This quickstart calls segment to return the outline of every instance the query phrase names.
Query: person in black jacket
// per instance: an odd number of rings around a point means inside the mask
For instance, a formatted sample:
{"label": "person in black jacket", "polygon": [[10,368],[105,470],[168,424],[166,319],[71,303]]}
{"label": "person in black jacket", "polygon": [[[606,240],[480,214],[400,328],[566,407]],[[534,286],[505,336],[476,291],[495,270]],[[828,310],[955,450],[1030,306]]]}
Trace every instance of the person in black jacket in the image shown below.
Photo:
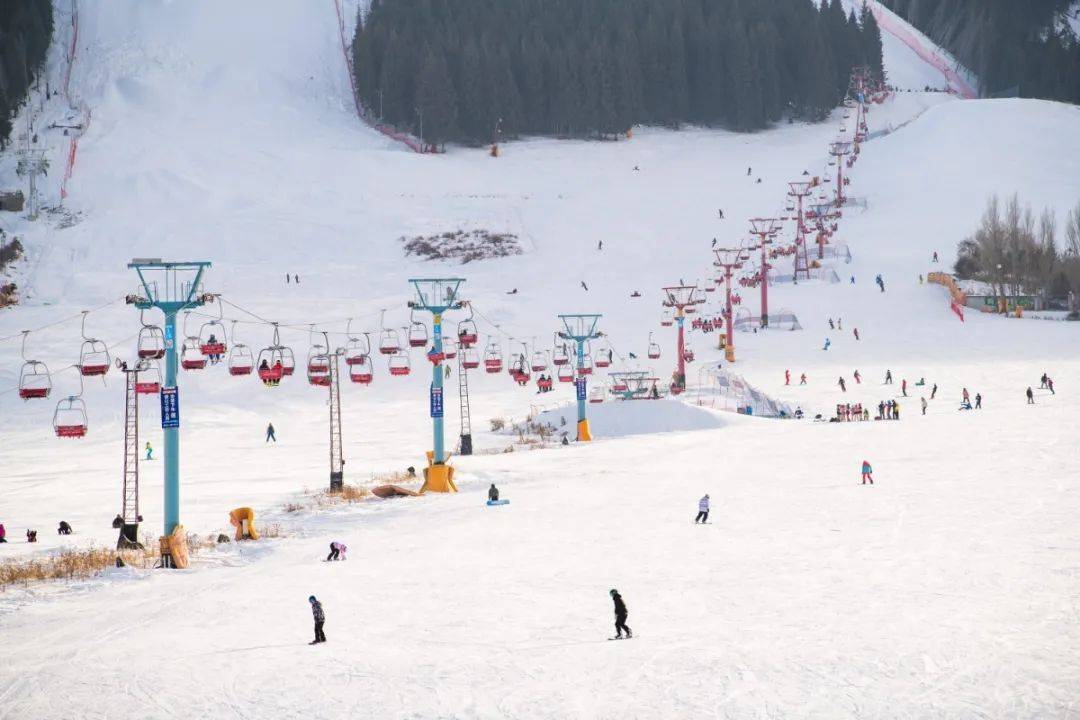
{"label": "person in black jacket", "polygon": [[319,643],[326,642],[326,637],[323,631],[323,627],[325,620],[325,614],[321,603],[313,595],[309,597],[309,602],[312,608],[314,623],[315,639],[309,644],[313,645]]}
{"label": "person in black jacket", "polygon": [[615,589],[611,589],[610,594],[614,602],[615,620],[616,637],[621,639],[624,629],[627,638],[633,637],[631,630],[626,624],[627,615],[628,613],[627,608],[619,592]]}
{"label": "person in black jacket", "polygon": [[497,502],[499,499],[499,492],[494,483],[492,483],[489,489],[488,493],[488,497],[489,501],[493,502]]}

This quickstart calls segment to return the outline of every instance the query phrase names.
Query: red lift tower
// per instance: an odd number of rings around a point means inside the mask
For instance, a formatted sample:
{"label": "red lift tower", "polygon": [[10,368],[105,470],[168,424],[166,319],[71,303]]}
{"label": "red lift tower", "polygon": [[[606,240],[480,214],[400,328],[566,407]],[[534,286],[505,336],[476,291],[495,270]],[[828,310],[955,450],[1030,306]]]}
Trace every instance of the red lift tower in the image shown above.
{"label": "red lift tower", "polygon": [[846,161],[846,157],[852,153],[852,144],[849,142],[835,142],[830,145],[829,154],[835,159],[837,170],[835,197],[835,206],[838,208],[842,207],[845,201],[843,168]]}
{"label": "red lift tower", "polygon": [[743,247],[737,248],[718,248],[713,250],[717,258],[714,262],[714,266],[724,269],[726,298],[724,311],[726,328],[725,355],[726,361],[735,362],[735,355],[733,335],[732,277],[734,271],[742,268],[744,262],[750,258]]}
{"label": "red lift tower", "polygon": [[676,396],[686,389],[685,356],[685,331],[684,326],[685,314],[694,312],[695,306],[705,302],[704,298],[695,298],[698,289],[697,285],[680,285],[662,288],[665,294],[663,306],[674,310],[677,327],[677,368],[673,376],[669,391]]}
{"label": "red lift tower", "polygon": [[804,200],[812,193],[814,185],[812,181],[789,182],[790,190],[788,195],[796,201],[796,231],[793,279],[797,283],[801,272],[805,280],[810,278],[808,255],[806,245],[806,234]]}
{"label": "red lift tower", "polygon": [[752,234],[758,237],[758,246],[761,251],[760,276],[761,296],[760,325],[763,329],[768,327],[768,271],[771,266],[768,261],[768,249],[782,225],[778,218],[754,218],[750,220]]}

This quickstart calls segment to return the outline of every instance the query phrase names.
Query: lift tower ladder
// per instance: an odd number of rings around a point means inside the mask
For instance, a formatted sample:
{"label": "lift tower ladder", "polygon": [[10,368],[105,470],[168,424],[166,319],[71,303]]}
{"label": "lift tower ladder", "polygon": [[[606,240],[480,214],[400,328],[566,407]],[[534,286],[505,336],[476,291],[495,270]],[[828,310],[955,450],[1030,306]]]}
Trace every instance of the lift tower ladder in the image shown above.
{"label": "lift tower ladder", "polygon": [[467,371],[464,365],[465,348],[459,348],[457,355],[459,394],[460,426],[460,441],[459,454],[464,456],[472,454],[471,415],[470,410]]}
{"label": "lift tower ladder", "polygon": [[340,400],[340,371],[339,362],[342,351],[340,349],[330,354],[330,374],[329,397],[330,419],[330,492],[340,492],[343,488],[343,469],[344,463],[342,437],[342,426]]}
{"label": "lift tower ladder", "polygon": [[117,360],[116,365],[125,377],[125,424],[122,504],[121,518],[123,523],[119,528],[118,547],[138,546],[139,506],[139,443],[138,398],[137,385],[139,372],[147,369],[149,364],[144,360],[137,362],[133,368],[129,368],[126,362]]}

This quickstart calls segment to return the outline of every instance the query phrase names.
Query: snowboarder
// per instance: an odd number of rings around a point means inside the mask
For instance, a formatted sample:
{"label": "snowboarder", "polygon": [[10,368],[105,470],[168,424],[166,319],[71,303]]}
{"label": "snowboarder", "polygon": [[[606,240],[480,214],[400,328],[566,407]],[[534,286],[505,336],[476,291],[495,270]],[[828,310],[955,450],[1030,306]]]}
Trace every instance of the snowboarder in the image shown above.
{"label": "snowboarder", "polygon": [[760,184],[762,183],[762,179],[757,177],[756,184]]}
{"label": "snowboarder", "polygon": [[518,290],[515,286],[511,291],[507,291],[507,293],[506,294],[510,295],[514,295],[518,294]]}
{"label": "snowboarder", "polygon": [[924,396],[920,398],[922,415],[926,416],[926,411],[928,404],[926,399]]}
{"label": "snowboarder", "polygon": [[786,386],[790,385],[790,370],[786,369],[784,375],[785,373],[785,384]]}
{"label": "snowboarder", "polygon": [[977,393],[975,397],[975,409],[981,409],[982,403],[982,398],[980,393]]}
{"label": "snowboarder", "polygon": [[276,443],[275,431],[272,423],[269,423],[266,430],[266,438],[265,442],[272,440]]}
{"label": "snowboarder", "polygon": [[323,631],[323,627],[325,622],[325,614],[321,602],[317,600],[315,596],[311,595],[308,600],[313,611],[315,639],[309,644],[312,645],[319,643],[326,642],[326,637]]}
{"label": "snowboarder", "polygon": [[66,521],[60,521],[58,528],[58,535],[70,535],[73,531],[71,525]]}
{"label": "snowboarder", "polygon": [[1028,387],[1026,391],[1027,404],[1035,404],[1033,396],[1033,391],[1031,387]]}
{"label": "snowboarder", "polygon": [[931,400],[935,399],[936,394],[938,387],[935,383],[932,387],[931,396]]}
{"label": "snowboarder", "polygon": [[497,502],[499,499],[499,491],[494,483],[492,483],[488,491],[488,500],[491,502]]}
{"label": "snowboarder", "polygon": [[868,461],[864,460],[862,464],[861,472],[862,476],[862,484],[874,484],[872,476],[872,468]]}
{"label": "snowboarder", "polygon": [[325,560],[327,561],[347,560],[345,554],[347,550],[347,546],[339,541],[332,541],[330,544],[330,552]]}
{"label": "snowboarder", "polygon": [[561,444],[565,446],[569,445],[569,443],[568,438],[566,433],[563,433],[561,437]]}
{"label": "snowboarder", "polygon": [[830,339],[826,338],[823,350],[826,351],[828,350],[831,344],[831,343]]}
{"label": "snowboarder", "polygon": [[588,292],[588,288],[585,282],[583,281],[581,281],[581,285],[584,290]]}
{"label": "snowboarder", "polygon": [[859,336],[859,332],[857,328],[854,328],[853,333],[854,331],[854,336],[856,341],[859,341],[860,337]]}
{"label": "snowboarder", "polygon": [[907,393],[906,391],[907,387],[907,383],[906,378],[902,380],[902,395],[907,398]]}
{"label": "snowboarder", "polygon": [[838,381],[838,384],[843,392],[846,392],[846,384],[844,378],[841,376]]}
{"label": "snowboarder", "polygon": [[887,370],[884,384],[888,385],[893,383],[893,378],[891,372],[891,370]]}
{"label": "snowboarder", "polygon": [[709,512],[710,499],[708,494],[705,494],[699,501],[699,511],[695,519],[695,524],[700,523],[706,523],[708,518]]}
{"label": "snowboarder", "polygon": [[633,636],[631,630],[626,624],[628,610],[619,592],[615,589],[611,589],[610,594],[614,603],[615,620],[616,638],[621,639],[623,630],[625,630],[627,640]]}
{"label": "snowboarder", "polygon": [[806,385],[807,383],[807,377],[805,373],[802,373],[800,379],[800,385]]}
{"label": "snowboarder", "polygon": [[153,450],[150,442],[148,440],[145,445],[146,455],[145,460],[149,461],[153,459],[152,454]]}
{"label": "snowboarder", "polygon": [[861,384],[861,376],[858,370],[856,369],[853,374],[854,378],[855,379],[857,384]]}

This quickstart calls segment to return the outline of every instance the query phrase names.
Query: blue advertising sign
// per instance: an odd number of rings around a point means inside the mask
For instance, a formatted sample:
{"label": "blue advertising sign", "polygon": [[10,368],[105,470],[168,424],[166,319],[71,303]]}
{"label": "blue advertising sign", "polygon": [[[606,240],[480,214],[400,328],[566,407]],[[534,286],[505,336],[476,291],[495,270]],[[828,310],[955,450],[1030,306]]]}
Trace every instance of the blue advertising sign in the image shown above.
{"label": "blue advertising sign", "polygon": [[430,416],[433,418],[442,418],[444,414],[443,395],[443,389],[438,387],[432,386],[430,392]]}
{"label": "blue advertising sign", "polygon": [[178,388],[174,386],[162,387],[160,391],[161,415],[161,425],[163,429],[174,428],[178,428],[180,423],[179,404]]}
{"label": "blue advertising sign", "polygon": [[580,377],[575,380],[577,400],[581,401],[586,399],[586,380],[584,377]]}
{"label": "blue advertising sign", "polygon": [[174,348],[175,328],[171,325],[166,325],[164,332],[165,348],[170,349]]}

